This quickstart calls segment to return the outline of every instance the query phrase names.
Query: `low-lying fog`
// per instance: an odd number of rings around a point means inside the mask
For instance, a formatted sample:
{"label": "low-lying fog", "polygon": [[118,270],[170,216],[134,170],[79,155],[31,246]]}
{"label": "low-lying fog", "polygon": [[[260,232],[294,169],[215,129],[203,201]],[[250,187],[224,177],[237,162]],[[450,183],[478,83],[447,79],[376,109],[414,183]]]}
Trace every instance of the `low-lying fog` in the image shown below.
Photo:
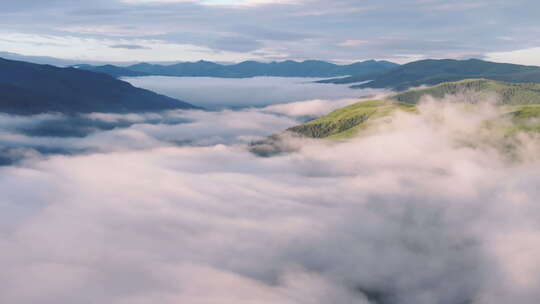
{"label": "low-lying fog", "polygon": [[215,109],[265,106],[269,105],[316,99],[328,99],[357,98],[363,95],[371,95],[380,91],[374,90],[355,90],[345,86],[314,83],[319,78],[258,77],[241,79],[233,78],[189,77],[148,76],[146,77],[128,77],[122,79],[138,87],[142,87],[209,109]]}
{"label": "low-lying fog", "polygon": [[[259,99],[263,92],[253,93],[253,106],[273,104],[265,107],[215,111],[180,111],[125,115],[100,113],[70,117],[51,114],[27,117],[1,115],[0,121],[4,166],[0,168],[0,268],[0,303],[39,304],[108,303],[113,304],[198,303],[381,303],[450,304],[537,303],[540,296],[540,186],[540,138],[526,134],[518,135],[511,146],[499,135],[477,131],[487,120],[499,114],[497,109],[485,104],[474,110],[442,101],[423,103],[418,115],[399,113],[376,131],[340,144],[292,138],[288,139],[299,150],[265,159],[248,152],[245,144],[355,101],[340,93],[317,100],[289,95],[288,103]],[[235,100],[239,96],[194,86],[192,91],[208,95],[204,105],[222,106],[221,100]],[[247,98],[239,101],[225,104],[245,107]],[[172,95],[197,104],[189,95]],[[349,90],[329,85],[327,90]]]}

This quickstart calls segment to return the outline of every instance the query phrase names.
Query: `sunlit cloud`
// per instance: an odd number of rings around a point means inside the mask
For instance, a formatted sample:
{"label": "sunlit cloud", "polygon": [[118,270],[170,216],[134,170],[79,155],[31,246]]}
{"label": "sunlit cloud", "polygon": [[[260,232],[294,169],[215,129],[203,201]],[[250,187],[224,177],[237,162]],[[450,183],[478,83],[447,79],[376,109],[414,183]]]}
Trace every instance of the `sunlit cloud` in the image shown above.
{"label": "sunlit cloud", "polygon": [[357,47],[370,42],[363,40],[347,40],[338,44],[339,46],[350,47]]}
{"label": "sunlit cloud", "polygon": [[492,52],[486,54],[486,60],[489,60],[497,62],[509,63],[529,65],[536,65],[540,66],[540,47],[533,47],[535,48],[530,48],[519,50],[503,52]]}

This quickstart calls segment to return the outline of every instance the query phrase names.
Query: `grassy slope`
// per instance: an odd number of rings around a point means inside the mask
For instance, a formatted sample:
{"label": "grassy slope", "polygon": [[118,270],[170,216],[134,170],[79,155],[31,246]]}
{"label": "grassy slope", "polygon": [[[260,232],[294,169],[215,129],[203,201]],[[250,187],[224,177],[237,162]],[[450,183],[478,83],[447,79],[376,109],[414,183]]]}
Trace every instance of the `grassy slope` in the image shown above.
{"label": "grassy slope", "polygon": [[461,81],[444,83],[430,88],[422,89],[410,90],[393,96],[392,99],[402,102],[413,103],[418,103],[422,96],[429,95],[438,98],[442,98],[447,95],[453,95],[466,92],[478,92],[485,95],[496,94],[500,100],[499,103],[507,105],[540,104],[540,84],[532,83],[508,83],[484,79],[469,79]]}
{"label": "grassy slope", "polygon": [[508,112],[506,115],[510,117],[512,121],[514,127],[509,132],[519,131],[536,132],[540,132],[540,104],[530,104],[528,105],[524,105],[512,106],[508,108]]}
{"label": "grassy slope", "polygon": [[392,96],[390,100],[375,100],[360,102],[334,111],[329,114],[301,125],[290,128],[289,131],[311,138],[321,138],[340,139],[352,137],[378,119],[390,116],[396,110],[416,112],[416,105],[422,96],[429,95],[440,98],[450,95],[471,91],[481,93],[475,97],[483,95],[496,94],[500,97],[499,104],[504,106],[505,116],[510,117],[513,124],[512,131],[533,131],[540,132],[540,84],[526,83],[506,83],[482,79],[472,79],[442,84],[431,88],[412,90]]}
{"label": "grassy slope", "polygon": [[384,100],[374,100],[361,102],[342,108],[336,110],[327,115],[320,118],[289,129],[287,130],[296,133],[309,137],[318,138],[345,138],[353,136],[360,130],[364,128],[370,123],[379,118],[386,117],[396,110],[415,111],[415,106],[411,104]]}

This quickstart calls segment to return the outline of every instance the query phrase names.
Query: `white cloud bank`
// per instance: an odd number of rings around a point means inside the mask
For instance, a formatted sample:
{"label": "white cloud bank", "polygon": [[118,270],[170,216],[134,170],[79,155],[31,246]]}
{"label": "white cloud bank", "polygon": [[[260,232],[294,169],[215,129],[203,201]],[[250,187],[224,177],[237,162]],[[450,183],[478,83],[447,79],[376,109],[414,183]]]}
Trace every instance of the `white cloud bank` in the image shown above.
{"label": "white cloud bank", "polygon": [[526,65],[533,65],[540,66],[540,47],[533,47],[535,48],[530,48],[518,50],[502,52],[491,52],[486,54],[486,60],[505,63],[521,64]]}
{"label": "white cloud bank", "polygon": [[[270,158],[257,158],[240,145],[219,144],[202,147],[175,147],[159,143],[141,150],[126,147],[112,152],[74,156],[56,156],[0,169],[1,213],[0,238],[0,303],[109,303],[113,304],[198,303],[447,303],[537,303],[540,298],[538,268],[540,257],[539,159],[540,139],[526,135],[518,138],[510,158],[496,136],[477,131],[479,126],[496,112],[487,106],[472,114],[456,104],[426,104],[419,115],[400,114],[377,133],[340,144],[305,142],[298,152]],[[160,137],[150,136],[166,126],[137,127],[140,132],[161,142]],[[217,130],[231,128],[238,136],[251,128],[218,123]],[[249,112],[256,124],[262,113]],[[188,128],[194,134],[207,135],[204,130]]]}
{"label": "white cloud bank", "polygon": [[128,77],[122,79],[136,86],[141,87],[189,102],[199,106],[211,109],[216,109],[234,107],[238,108],[245,107],[255,107],[319,99],[333,100],[337,99],[354,98],[381,93],[381,89],[352,89],[345,85],[339,85],[315,83],[319,78],[270,77],[256,77],[244,79],[228,78],[147,76],[148,77]]}

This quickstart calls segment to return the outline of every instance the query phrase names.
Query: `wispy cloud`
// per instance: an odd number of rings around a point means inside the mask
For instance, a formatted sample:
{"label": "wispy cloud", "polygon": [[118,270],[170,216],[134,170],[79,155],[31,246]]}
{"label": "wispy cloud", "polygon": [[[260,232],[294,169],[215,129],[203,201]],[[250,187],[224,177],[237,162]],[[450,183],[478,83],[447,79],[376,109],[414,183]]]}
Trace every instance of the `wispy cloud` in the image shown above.
{"label": "wispy cloud", "polygon": [[130,4],[147,4],[188,3],[195,3],[204,5],[217,6],[227,6],[231,7],[240,6],[247,6],[245,7],[262,5],[283,4],[296,4],[308,1],[306,0],[122,0],[122,2]]}
{"label": "wispy cloud", "polygon": [[[520,4],[501,1],[455,1],[450,5],[443,1],[366,0],[361,2],[349,0],[325,1],[320,0],[298,1],[258,1],[254,0],[204,1],[148,0],[81,2],[54,0],[45,5],[36,2],[22,1],[5,4],[0,15],[3,21],[3,31],[13,33],[118,40],[108,45],[136,43],[121,41],[127,39],[160,40],[167,44],[183,43],[206,49],[206,59],[215,59],[209,54],[233,51],[222,55],[228,61],[257,58],[252,52],[257,52],[264,59],[271,60],[277,58],[274,54],[290,59],[301,59],[310,58],[348,61],[377,58],[397,58],[396,54],[418,54],[424,57],[462,57],[467,54],[484,55],[488,53],[513,51],[538,47],[540,43],[534,38],[538,28],[536,12],[539,8],[537,2],[528,0]],[[166,57],[176,61],[189,60],[193,55],[187,50],[160,48],[159,52],[155,51],[137,55],[151,61],[155,57]],[[61,51],[35,46],[32,51],[41,55],[61,57],[82,57],[85,53],[79,48],[71,47]],[[365,47],[345,47],[341,44],[349,40],[370,41]],[[234,39],[245,39],[237,45],[222,43]],[[445,37],[450,42],[435,44],[430,42]],[[498,37],[512,37],[514,43],[510,44]],[[106,48],[101,48],[101,57],[107,56]],[[385,37],[396,37],[392,44]],[[90,54],[92,60],[99,59],[96,54]],[[471,35],[462,35],[466,31]]]}
{"label": "wispy cloud", "polygon": [[119,45],[114,45],[110,46],[111,48],[128,49],[134,50],[139,49],[151,49],[150,47],[138,45],[128,44],[117,44]]}
{"label": "wispy cloud", "polygon": [[369,43],[368,41],[360,40],[346,40],[338,44],[341,46],[348,47],[354,47],[361,46],[361,45]]}

